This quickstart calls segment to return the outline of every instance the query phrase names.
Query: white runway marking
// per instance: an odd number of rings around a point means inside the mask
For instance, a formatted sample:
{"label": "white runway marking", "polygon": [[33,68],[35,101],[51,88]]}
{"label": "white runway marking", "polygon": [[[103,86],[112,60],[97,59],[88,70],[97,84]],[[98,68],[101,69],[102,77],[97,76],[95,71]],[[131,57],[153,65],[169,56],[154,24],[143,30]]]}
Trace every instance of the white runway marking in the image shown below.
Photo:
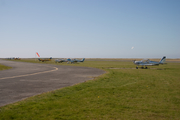
{"label": "white runway marking", "polygon": [[0,78],[0,80],[6,79],[15,78],[22,77],[35,75],[45,73],[56,71],[59,69],[55,67],[52,68],[56,68],[55,69],[47,71],[40,72],[29,74],[21,75],[9,77]]}

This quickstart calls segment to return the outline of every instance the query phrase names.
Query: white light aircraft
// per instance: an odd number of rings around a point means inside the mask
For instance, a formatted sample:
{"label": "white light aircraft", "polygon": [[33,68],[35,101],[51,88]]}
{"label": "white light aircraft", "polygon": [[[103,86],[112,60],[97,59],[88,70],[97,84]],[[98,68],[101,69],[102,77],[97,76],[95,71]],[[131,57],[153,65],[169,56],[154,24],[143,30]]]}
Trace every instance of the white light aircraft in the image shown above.
{"label": "white light aircraft", "polygon": [[57,63],[68,62],[67,60],[61,59],[56,59],[55,62]]}
{"label": "white light aircraft", "polygon": [[74,60],[68,59],[66,60],[69,62],[71,62],[71,64],[74,63],[80,62],[84,62],[85,58],[81,59],[83,60],[72,59]]}
{"label": "white light aircraft", "polygon": [[140,61],[134,61],[136,60],[132,61],[135,62],[133,63],[137,65],[136,69],[138,69],[138,66],[143,66],[140,68],[145,68],[143,67],[144,65],[147,70],[147,66],[154,66],[162,64],[166,64],[164,63],[166,59],[166,56],[164,56],[159,62],[155,61],[150,61],[149,59],[145,59]]}

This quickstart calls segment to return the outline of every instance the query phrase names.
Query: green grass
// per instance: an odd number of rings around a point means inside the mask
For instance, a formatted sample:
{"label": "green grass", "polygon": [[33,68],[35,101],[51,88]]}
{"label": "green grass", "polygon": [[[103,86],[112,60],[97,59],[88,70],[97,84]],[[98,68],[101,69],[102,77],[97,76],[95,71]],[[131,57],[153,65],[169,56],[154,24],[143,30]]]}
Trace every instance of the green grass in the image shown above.
{"label": "green grass", "polygon": [[5,66],[1,64],[0,65],[0,70],[4,70],[11,69],[11,67]]}
{"label": "green grass", "polygon": [[[111,68],[135,68],[132,62],[114,61],[85,61],[84,63],[76,64],[71,64],[74,66],[81,66],[94,67],[102,69],[108,72],[101,76],[89,81],[69,87],[50,92],[35,96],[19,102],[5,106],[0,108],[0,120],[9,120],[13,119],[22,120],[45,120],[68,119],[111,119],[148,119],[152,120],[157,119],[167,120],[172,119],[180,119],[180,63],[170,63],[157,67],[152,68],[163,68],[162,70],[158,69],[108,69]],[[46,62],[46,63],[57,64],[53,62]],[[59,65],[67,65],[65,62]],[[31,62],[31,60],[26,60],[26,62]]]}

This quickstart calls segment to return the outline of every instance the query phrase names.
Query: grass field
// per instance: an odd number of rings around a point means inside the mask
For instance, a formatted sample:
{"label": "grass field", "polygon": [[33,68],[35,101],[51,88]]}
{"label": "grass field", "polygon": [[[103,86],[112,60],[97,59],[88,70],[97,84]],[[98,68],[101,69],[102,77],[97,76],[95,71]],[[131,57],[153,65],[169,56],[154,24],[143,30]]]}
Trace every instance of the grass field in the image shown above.
{"label": "grass field", "polygon": [[0,70],[6,70],[11,68],[12,67],[5,66],[0,64]]}
{"label": "grass field", "polygon": [[[28,99],[12,104],[5,106],[0,108],[0,120],[9,120],[13,119],[24,120],[45,120],[68,119],[107,119],[105,120],[114,119],[125,119],[123,120],[132,119],[150,119],[170,120],[168,119],[176,120],[180,119],[180,63],[176,62],[170,62],[166,65],[156,66],[158,67],[151,67],[155,69],[130,69],[135,67],[131,61],[127,61],[95,60],[88,60],[83,63],[75,64],[58,63],[54,63],[54,61],[49,62],[45,62],[45,64],[71,65],[75,66],[94,67],[107,71],[107,73],[92,80],[79,84],[50,92],[28,98]],[[28,62],[40,62],[32,60],[21,60]]]}

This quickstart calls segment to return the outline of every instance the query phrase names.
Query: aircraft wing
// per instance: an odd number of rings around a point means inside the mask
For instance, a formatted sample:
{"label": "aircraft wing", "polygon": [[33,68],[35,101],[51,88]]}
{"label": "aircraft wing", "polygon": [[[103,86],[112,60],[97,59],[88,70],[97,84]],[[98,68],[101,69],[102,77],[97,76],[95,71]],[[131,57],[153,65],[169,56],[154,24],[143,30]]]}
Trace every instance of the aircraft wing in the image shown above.
{"label": "aircraft wing", "polygon": [[160,65],[158,64],[150,64],[146,63],[144,64],[140,64],[138,65],[145,66],[149,66]]}

